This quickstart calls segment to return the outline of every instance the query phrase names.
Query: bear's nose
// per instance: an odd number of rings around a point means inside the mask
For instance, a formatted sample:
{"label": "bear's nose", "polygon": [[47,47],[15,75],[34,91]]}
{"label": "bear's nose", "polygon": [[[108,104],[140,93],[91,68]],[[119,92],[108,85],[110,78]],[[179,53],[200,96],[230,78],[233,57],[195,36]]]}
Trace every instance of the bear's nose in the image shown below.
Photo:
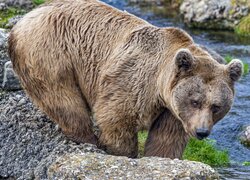
{"label": "bear's nose", "polygon": [[196,131],[196,135],[199,140],[201,140],[209,136],[210,132],[208,129],[204,128],[198,128]]}

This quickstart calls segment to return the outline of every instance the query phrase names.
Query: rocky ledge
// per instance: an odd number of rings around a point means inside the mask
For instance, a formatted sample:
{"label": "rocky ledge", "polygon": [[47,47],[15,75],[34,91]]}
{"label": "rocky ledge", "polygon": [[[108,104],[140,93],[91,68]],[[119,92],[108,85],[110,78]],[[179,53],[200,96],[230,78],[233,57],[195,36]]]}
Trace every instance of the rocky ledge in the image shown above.
{"label": "rocky ledge", "polygon": [[62,133],[59,127],[55,124],[34,106],[26,96],[23,91],[18,91],[14,92],[4,92],[0,93],[0,175],[0,179],[8,178],[21,179],[218,179],[218,174],[209,166],[201,163],[188,161],[174,160],[154,157],[138,159],[130,159],[126,157],[120,157],[108,155],[103,151],[98,149],[94,146],[89,144],[83,144],[79,145],[68,140]]}
{"label": "rocky ledge", "polygon": [[104,180],[113,179],[128,179],[133,180],[142,179],[218,179],[218,177],[214,170],[205,165],[201,163],[186,161],[176,160],[178,159],[173,160],[164,158],[156,158],[156,157],[137,159],[130,159],[126,157],[119,157],[107,155],[99,154],[88,153],[84,154],[78,154],[72,153],[65,156],[60,157],[56,162],[51,165],[48,171],[48,177],[52,179],[100,179]]}
{"label": "rocky ledge", "polygon": [[249,11],[250,4],[249,1],[245,0],[241,0],[237,1],[233,0],[220,0],[222,1],[214,0],[183,0],[183,3],[181,4],[180,11],[183,16],[184,16],[184,20],[188,26],[192,27],[196,27],[206,29],[235,29],[242,19],[248,15]]}

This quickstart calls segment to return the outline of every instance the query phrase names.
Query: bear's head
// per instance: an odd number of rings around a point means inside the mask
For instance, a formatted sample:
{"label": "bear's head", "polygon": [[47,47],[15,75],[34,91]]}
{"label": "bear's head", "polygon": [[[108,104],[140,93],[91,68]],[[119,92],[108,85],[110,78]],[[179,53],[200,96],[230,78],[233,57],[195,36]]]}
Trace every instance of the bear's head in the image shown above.
{"label": "bear's head", "polygon": [[179,49],[175,54],[173,62],[174,70],[171,80],[169,84],[170,88],[165,89],[165,93],[169,94],[168,97],[168,107],[172,112],[182,123],[185,130],[189,135],[202,139],[209,135],[214,124],[223,118],[228,112],[232,106],[234,95],[234,82],[240,79],[243,72],[243,66],[241,61],[236,59],[231,61],[230,63],[226,65],[218,63],[212,56],[202,49],[197,46],[193,46],[186,49]]}

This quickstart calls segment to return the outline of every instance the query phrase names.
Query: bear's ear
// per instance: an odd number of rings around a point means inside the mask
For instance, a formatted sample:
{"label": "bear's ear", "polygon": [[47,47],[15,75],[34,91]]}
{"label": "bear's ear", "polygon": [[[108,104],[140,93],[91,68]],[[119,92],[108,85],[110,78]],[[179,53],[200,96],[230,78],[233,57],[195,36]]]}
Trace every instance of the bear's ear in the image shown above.
{"label": "bear's ear", "polygon": [[182,70],[187,71],[191,69],[194,63],[194,59],[191,53],[188,49],[181,49],[179,50],[178,50],[175,56],[175,63],[177,67],[177,68]]}
{"label": "bear's ear", "polygon": [[233,59],[227,66],[228,66],[227,69],[229,73],[229,76],[232,81],[238,81],[242,75],[243,73],[243,65],[242,61],[241,61],[237,59]]}

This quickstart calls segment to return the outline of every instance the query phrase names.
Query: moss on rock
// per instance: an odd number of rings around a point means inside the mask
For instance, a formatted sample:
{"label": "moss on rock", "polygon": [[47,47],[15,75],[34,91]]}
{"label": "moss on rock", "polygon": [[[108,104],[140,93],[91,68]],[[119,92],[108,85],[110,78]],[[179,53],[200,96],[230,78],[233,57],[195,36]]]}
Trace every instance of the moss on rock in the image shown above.
{"label": "moss on rock", "polygon": [[249,36],[250,36],[250,14],[247,15],[249,16],[244,17],[237,26],[236,25],[235,31],[238,35]]}
{"label": "moss on rock", "polygon": [[18,15],[22,15],[26,13],[27,13],[27,11],[22,9],[10,7],[5,10],[1,11],[0,12],[0,28],[7,28],[5,27],[8,23],[9,19],[14,17]]}
{"label": "moss on rock", "polygon": [[45,3],[46,0],[32,0],[33,3],[37,6],[42,4]]}

